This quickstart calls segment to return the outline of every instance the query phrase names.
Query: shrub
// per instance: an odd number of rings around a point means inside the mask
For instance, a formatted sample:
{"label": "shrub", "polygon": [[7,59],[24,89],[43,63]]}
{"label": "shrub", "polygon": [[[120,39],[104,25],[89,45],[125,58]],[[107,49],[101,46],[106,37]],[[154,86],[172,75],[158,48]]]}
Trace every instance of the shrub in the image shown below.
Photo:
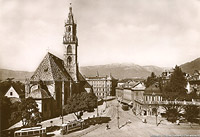
{"label": "shrub", "polygon": [[122,109],[125,111],[129,110],[129,109],[128,105],[122,105]]}

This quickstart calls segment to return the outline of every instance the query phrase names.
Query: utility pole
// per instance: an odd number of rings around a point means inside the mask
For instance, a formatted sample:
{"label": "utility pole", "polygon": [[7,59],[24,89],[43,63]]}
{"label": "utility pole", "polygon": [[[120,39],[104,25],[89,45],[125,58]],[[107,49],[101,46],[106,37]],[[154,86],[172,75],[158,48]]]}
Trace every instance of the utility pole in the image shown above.
{"label": "utility pole", "polygon": [[118,101],[117,108],[117,119],[118,129],[120,129],[119,124],[119,118],[120,120],[119,113],[119,103]]}
{"label": "utility pole", "polygon": [[107,74],[106,77],[106,81],[105,85],[106,93],[106,109],[107,107]]}
{"label": "utility pole", "polygon": [[98,94],[97,97],[97,118],[99,116],[98,109]]}
{"label": "utility pole", "polygon": [[157,104],[156,109],[156,126],[158,126],[157,120],[158,114],[158,108],[159,106]]}
{"label": "utility pole", "polygon": [[64,81],[62,81],[62,93],[61,96],[62,94],[61,100],[62,98],[62,124],[64,124],[63,112],[64,100]]}
{"label": "utility pole", "polygon": [[156,126],[158,126],[158,124],[157,120],[158,114],[159,104],[155,104],[156,114],[155,113],[156,119]]}

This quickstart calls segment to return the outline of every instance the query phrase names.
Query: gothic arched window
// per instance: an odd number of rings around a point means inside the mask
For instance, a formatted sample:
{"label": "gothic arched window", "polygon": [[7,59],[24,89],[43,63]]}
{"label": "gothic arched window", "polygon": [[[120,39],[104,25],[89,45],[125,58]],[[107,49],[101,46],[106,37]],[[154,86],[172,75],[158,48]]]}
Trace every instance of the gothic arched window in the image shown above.
{"label": "gothic arched window", "polygon": [[72,61],[72,58],[69,56],[67,59],[67,64],[70,65]]}
{"label": "gothic arched window", "polygon": [[69,25],[68,30],[68,32],[71,32],[71,27]]}
{"label": "gothic arched window", "polygon": [[67,49],[67,53],[72,53],[72,49],[71,45],[68,45]]}

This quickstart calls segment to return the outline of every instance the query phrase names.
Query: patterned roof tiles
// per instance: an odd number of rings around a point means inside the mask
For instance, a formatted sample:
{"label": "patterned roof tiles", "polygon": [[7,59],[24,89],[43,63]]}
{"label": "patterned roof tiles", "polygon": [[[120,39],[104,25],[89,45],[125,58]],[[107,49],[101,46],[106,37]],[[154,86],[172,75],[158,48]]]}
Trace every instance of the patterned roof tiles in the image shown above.
{"label": "patterned roof tiles", "polygon": [[59,58],[48,52],[42,61],[39,66],[34,73],[30,80],[31,81],[41,81],[39,80],[46,81],[69,81],[67,80],[71,79],[70,75],[69,75],[64,67],[63,62],[64,61]]}

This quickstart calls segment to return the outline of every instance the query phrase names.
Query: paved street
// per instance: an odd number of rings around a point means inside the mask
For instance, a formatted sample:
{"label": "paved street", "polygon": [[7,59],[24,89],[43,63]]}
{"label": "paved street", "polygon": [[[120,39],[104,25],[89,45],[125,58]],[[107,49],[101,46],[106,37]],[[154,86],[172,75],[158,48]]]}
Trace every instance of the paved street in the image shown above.
{"label": "paved street", "polygon": [[[62,120],[61,117],[58,117],[54,118],[47,120],[41,122],[42,127],[58,126],[59,126],[62,124]],[[83,119],[87,119],[89,116],[90,118],[97,115],[97,110],[96,108],[94,112],[85,112],[82,117]],[[64,123],[65,123],[69,121],[71,121],[77,118],[73,115],[75,114],[69,114],[64,116],[64,121],[63,119]],[[98,108],[99,110],[98,111],[100,115],[104,115],[106,114],[108,110],[105,110],[105,104],[101,104],[103,105],[99,105]],[[8,128],[10,129],[18,127],[21,127],[22,126],[22,122],[21,121]],[[52,120],[52,124],[51,122]]]}
{"label": "paved street", "polygon": [[[147,123],[142,123],[141,118],[143,117],[138,117],[133,115],[130,111],[123,111],[120,106],[119,109],[119,113],[120,119],[119,121],[120,129],[118,129],[117,120],[117,101],[115,100],[108,103],[109,105],[109,109],[108,107],[109,112],[107,112],[107,116],[109,116],[113,119],[109,122],[109,125],[110,129],[106,130],[106,123],[100,125],[96,125],[81,131],[74,132],[67,135],[63,135],[66,137],[78,136],[89,137],[96,137],[100,136],[107,137],[119,137],[123,136],[124,137],[133,137],[131,136],[138,137],[148,137],[154,135],[200,135],[200,128],[198,125],[194,125],[191,127],[188,125],[183,124],[179,125],[175,125],[167,122],[165,121],[161,122],[161,123],[158,127],[156,126],[155,117],[148,117],[147,119]],[[132,123],[126,123],[129,119]],[[158,118],[158,121],[162,119]]]}
{"label": "paved street", "polygon": [[[148,137],[154,135],[198,135],[196,134],[200,135],[200,127],[196,126],[198,125],[192,127],[192,128],[187,125],[178,125],[162,123],[161,121],[161,123],[158,127],[156,126],[155,117],[151,117],[151,120],[147,121],[147,123],[142,123],[141,119],[135,116],[129,111],[123,111],[120,106],[119,108],[120,124],[120,129],[118,129],[117,124],[117,117],[115,116],[114,120],[113,120],[109,123],[110,129],[106,130],[106,128],[107,127],[103,126],[83,136],[88,137],[100,136],[111,137],[119,137],[117,136],[130,137],[132,136],[137,137]],[[126,124],[126,123],[129,119],[131,122],[132,123]],[[116,101],[115,104],[116,106]]]}
{"label": "paved street", "polygon": [[[55,131],[51,133],[47,133],[51,136],[72,137],[81,137],[79,136],[88,137],[99,137],[97,136],[106,137],[122,137],[120,136],[127,137],[149,137],[153,135],[200,135],[200,127],[199,125],[195,125],[193,124],[191,128],[189,124],[187,124],[175,125],[168,122],[162,118],[158,117],[158,121],[163,120],[159,126],[157,128],[156,123],[156,118],[154,117],[144,117],[147,119],[147,123],[142,123],[142,116],[136,116],[132,114],[131,110],[127,111],[121,110],[121,104],[118,108],[119,111],[117,111],[117,106],[118,102],[116,100],[112,100],[107,103],[107,109],[103,112],[105,108],[105,104],[99,106],[99,110],[101,117],[110,117],[111,119],[108,124],[110,128],[107,131],[106,127],[107,123],[92,125],[91,125],[87,128],[83,130],[72,132],[66,135],[60,135],[60,131],[58,130]],[[60,117],[48,120],[42,122],[42,126],[45,127],[49,127],[50,125],[50,121],[53,121],[52,125],[59,126],[60,126],[61,122],[61,121]],[[83,119],[87,119],[88,117],[92,117],[97,114],[96,113],[96,109],[95,112],[89,113],[84,113]],[[68,120],[72,120],[74,119],[73,115],[68,115],[64,117],[64,121],[67,122]],[[118,128],[118,124],[117,119],[118,113],[120,118],[119,121],[119,125],[120,129]],[[20,123],[19,123],[14,126],[19,126]],[[128,121],[132,121],[129,124]]]}

